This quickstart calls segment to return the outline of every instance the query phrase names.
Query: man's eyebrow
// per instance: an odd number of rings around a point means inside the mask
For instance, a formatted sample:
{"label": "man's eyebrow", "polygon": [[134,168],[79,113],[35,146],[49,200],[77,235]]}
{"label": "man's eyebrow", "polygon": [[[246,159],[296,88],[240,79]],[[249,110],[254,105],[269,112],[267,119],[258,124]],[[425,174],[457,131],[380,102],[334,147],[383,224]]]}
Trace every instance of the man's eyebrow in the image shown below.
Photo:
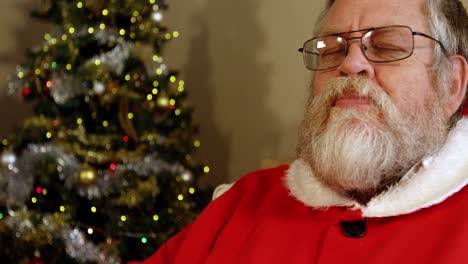
{"label": "man's eyebrow", "polygon": [[[323,30],[324,31],[319,31],[319,35],[317,36],[321,36],[340,35],[345,35],[357,32],[363,32],[363,31],[375,29],[380,27],[368,27],[370,28],[366,28],[349,31],[341,31],[337,29],[331,28]],[[381,26],[381,27],[385,27],[386,26]]]}
{"label": "man's eyebrow", "polygon": [[332,28],[330,28],[323,30],[319,31],[317,36],[323,36],[334,35],[346,33],[347,32],[341,31],[340,33],[340,30]]}
{"label": "man's eyebrow", "polygon": [[321,34],[334,34],[339,32],[339,30],[335,29],[334,29],[329,28],[325,29],[319,32]]}

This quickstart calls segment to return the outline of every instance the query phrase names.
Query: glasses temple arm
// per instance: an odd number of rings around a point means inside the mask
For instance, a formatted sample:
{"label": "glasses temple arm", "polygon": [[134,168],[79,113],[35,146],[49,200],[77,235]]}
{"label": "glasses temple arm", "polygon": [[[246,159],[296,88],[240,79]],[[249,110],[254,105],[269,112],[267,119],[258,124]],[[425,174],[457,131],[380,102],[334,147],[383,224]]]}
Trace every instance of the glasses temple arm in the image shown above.
{"label": "glasses temple arm", "polygon": [[438,40],[430,36],[420,32],[413,32],[413,35],[417,35],[425,37],[430,39],[438,43],[441,47],[445,55],[447,56],[449,55],[443,44]]}
{"label": "glasses temple arm", "polygon": [[299,47],[298,52],[303,53],[311,54],[318,55],[317,52],[312,52],[304,50],[304,48],[300,48]]}

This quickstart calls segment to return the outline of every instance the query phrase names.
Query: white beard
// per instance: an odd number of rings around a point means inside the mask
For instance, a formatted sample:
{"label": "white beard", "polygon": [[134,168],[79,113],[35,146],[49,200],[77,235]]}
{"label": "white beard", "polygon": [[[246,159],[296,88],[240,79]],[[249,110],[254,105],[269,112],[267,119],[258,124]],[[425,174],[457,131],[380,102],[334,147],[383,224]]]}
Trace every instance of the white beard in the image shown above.
{"label": "white beard", "polygon": [[[408,108],[406,112],[399,111],[387,95],[380,88],[375,86],[367,79],[363,77],[352,79],[348,77],[333,79],[321,95],[310,99],[303,123],[302,123],[299,137],[298,150],[299,157],[307,161],[320,180],[329,186],[342,193],[350,191],[361,191],[370,192],[379,190],[399,180],[408,169],[428,154],[435,152],[443,143],[446,133],[446,121],[441,118],[440,103],[417,110]],[[330,106],[334,99],[350,88],[361,96],[369,98],[373,101],[375,105],[363,106],[356,108],[339,108]]]}
{"label": "white beard", "polygon": [[346,190],[376,188],[380,183],[382,177],[374,177],[377,175],[389,175],[388,169],[392,171],[398,146],[394,144],[397,140],[393,134],[387,131],[378,128],[371,124],[366,124],[367,116],[362,110],[350,109],[332,109],[330,113],[329,124],[325,131],[312,143],[313,149],[321,149],[314,154],[314,167],[320,171],[323,178],[331,185],[337,185]]}

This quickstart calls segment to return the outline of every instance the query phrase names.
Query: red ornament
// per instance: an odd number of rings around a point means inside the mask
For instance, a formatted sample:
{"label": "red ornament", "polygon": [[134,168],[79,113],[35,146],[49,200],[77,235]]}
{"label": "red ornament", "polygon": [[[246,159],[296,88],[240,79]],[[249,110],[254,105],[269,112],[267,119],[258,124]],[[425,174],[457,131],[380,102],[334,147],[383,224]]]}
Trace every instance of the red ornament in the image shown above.
{"label": "red ornament", "polygon": [[130,136],[126,135],[123,137],[123,141],[126,143],[130,142],[129,141],[129,137]]}
{"label": "red ornament", "polygon": [[116,164],[115,163],[111,163],[109,167],[109,168],[111,171],[115,171],[116,167]]}
{"label": "red ornament", "polygon": [[37,257],[33,257],[35,258],[29,260],[27,263],[28,264],[45,264],[45,262],[41,259]]}
{"label": "red ornament", "polygon": [[29,87],[25,87],[22,89],[22,93],[23,97],[28,97],[31,93],[31,89]]}

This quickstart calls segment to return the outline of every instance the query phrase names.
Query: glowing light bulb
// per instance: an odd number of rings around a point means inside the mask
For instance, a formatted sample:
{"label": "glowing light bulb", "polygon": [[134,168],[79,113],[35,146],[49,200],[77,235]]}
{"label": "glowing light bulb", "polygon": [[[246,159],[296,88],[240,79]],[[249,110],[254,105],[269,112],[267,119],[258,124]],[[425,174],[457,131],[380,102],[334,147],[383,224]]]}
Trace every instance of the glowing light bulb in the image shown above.
{"label": "glowing light bulb", "polygon": [[152,14],[152,18],[153,20],[158,22],[162,20],[163,19],[163,15],[159,12],[153,12]]}
{"label": "glowing light bulb", "polygon": [[12,164],[16,162],[16,155],[14,153],[10,152],[3,152],[1,156],[1,163],[5,165]]}

